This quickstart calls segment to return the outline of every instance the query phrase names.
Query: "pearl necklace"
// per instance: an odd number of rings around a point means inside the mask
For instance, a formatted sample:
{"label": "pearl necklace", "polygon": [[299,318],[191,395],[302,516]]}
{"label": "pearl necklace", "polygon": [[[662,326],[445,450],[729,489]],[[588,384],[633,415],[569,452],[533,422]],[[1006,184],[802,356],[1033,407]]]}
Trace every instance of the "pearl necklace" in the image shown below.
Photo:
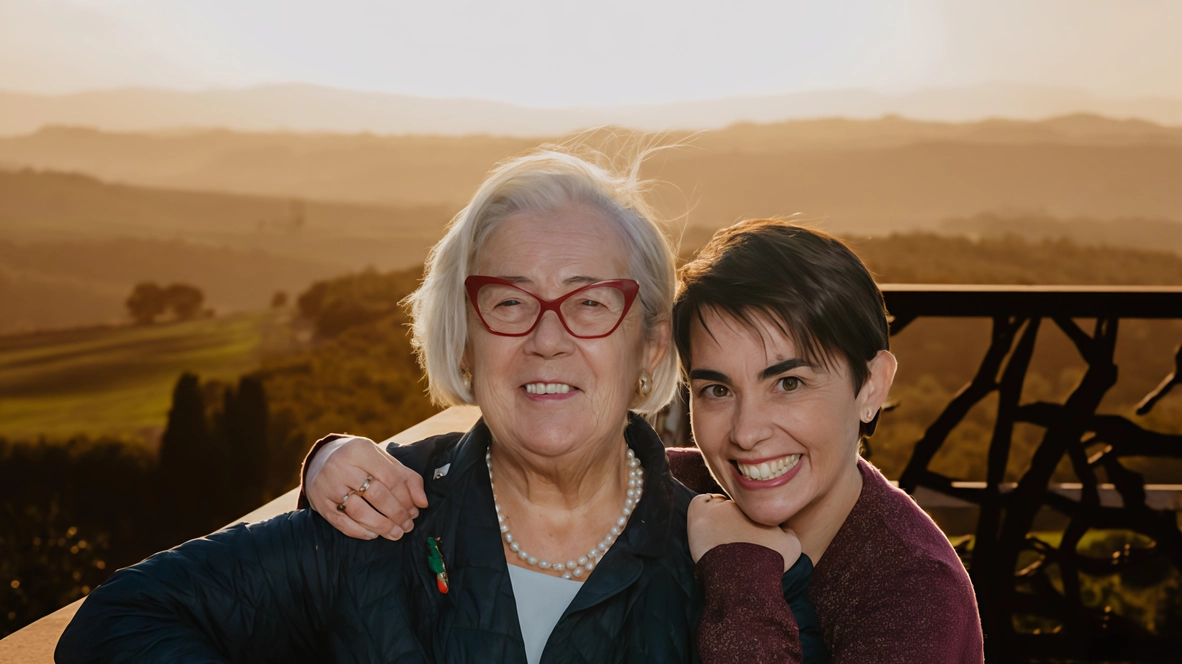
{"label": "pearl necklace", "polygon": [[540,560],[523,549],[510,532],[496,494],[492,473],[491,450],[486,452],[486,462],[500,531],[505,541],[520,560],[544,570],[555,572],[561,572],[564,579],[578,578],[590,573],[624,528],[633,509],[640,499],[643,491],[644,470],[630,447],[627,451],[629,467],[628,488],[622,514],[611,528],[607,536],[585,555],[563,562],[552,563],[545,560]]}

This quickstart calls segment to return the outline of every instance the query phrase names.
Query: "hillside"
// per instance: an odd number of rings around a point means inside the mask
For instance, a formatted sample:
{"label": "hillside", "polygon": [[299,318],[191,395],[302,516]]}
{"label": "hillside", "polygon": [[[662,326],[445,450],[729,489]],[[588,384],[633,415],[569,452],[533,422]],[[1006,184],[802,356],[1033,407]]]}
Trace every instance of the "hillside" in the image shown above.
{"label": "hillside", "polygon": [[86,175],[25,170],[0,172],[0,241],[71,241],[125,237],[179,240],[268,253],[346,268],[372,264],[386,269],[419,263],[453,211],[434,205],[403,207],[310,201],[301,196],[284,198],[148,188],[107,183]]}
{"label": "hillside", "polygon": [[[1078,115],[1036,122],[994,120],[956,124],[899,119],[799,121],[767,125],[742,124],[693,136],[683,132],[667,135],[669,142],[689,141],[689,147],[661,153],[644,169],[647,176],[662,180],[659,208],[669,218],[689,214],[690,224],[717,228],[742,217],[800,213],[828,220],[835,230],[882,233],[932,226],[947,218],[969,216],[992,210],[1035,210],[1056,216],[1182,218],[1182,128]],[[223,131],[199,131],[147,134],[114,134],[85,129],[52,128],[26,136],[0,139],[0,163],[89,173],[103,179],[159,187],[271,196],[277,205],[293,197],[354,202],[360,205],[423,206],[421,217],[445,218],[467,200],[487,171],[500,159],[522,152],[543,139],[307,134],[246,134]],[[309,219],[329,213],[309,207]]]}
{"label": "hillside", "polygon": [[51,329],[106,323],[124,323],[129,319],[124,304],[134,285],[139,282],[186,283],[199,288],[205,295],[205,305],[221,313],[265,308],[279,290],[292,295],[316,280],[347,270],[347,266],[280,256],[257,250],[239,250],[175,240],[117,238],[63,242],[0,242],[0,335],[23,331]]}
{"label": "hillside", "polygon": [[138,327],[83,329],[0,338],[0,438],[31,441],[43,436],[60,441],[81,434],[93,436],[121,436],[133,441],[154,442],[163,427],[174,382],[183,371],[198,371],[206,378],[231,380],[258,367],[265,358],[294,344],[282,311],[244,314],[189,322]]}
{"label": "hillside", "polygon": [[1078,244],[1096,246],[1123,247],[1172,252],[1182,254],[1182,224],[1171,220],[1136,218],[1122,218],[1106,220],[1085,217],[1065,219],[1030,213],[985,213],[971,217],[948,219],[940,225],[939,232],[985,238],[1019,237],[1029,241],[1069,239]]}
{"label": "hillside", "polygon": [[24,133],[51,124],[77,124],[119,131],[146,131],[192,127],[227,127],[247,131],[281,130],[397,133],[535,135],[613,124],[648,130],[679,128],[716,128],[742,121],[775,122],[794,119],[838,116],[864,118],[893,114],[942,121],[968,121],[994,117],[1037,119],[1079,111],[1123,117],[1137,117],[1165,123],[1182,123],[1182,100],[1166,97],[1123,98],[1097,95],[1072,88],[1000,84],[922,89],[900,94],[888,94],[862,89],[841,89],[666,103],[562,108],[539,108],[475,99],[443,99],[357,91],[311,85],[291,84],[195,91],[142,88],[108,89],[61,95],[0,92],[0,134]]}

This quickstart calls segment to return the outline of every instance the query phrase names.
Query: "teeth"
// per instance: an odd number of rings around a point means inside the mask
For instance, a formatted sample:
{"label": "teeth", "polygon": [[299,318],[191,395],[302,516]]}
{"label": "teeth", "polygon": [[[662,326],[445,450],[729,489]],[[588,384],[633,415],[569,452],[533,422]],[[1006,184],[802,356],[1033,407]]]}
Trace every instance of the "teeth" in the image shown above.
{"label": "teeth", "polygon": [[756,465],[736,463],[740,473],[747,479],[767,481],[783,475],[794,468],[799,461],[801,454],[794,454],[773,461],[765,462]]}
{"label": "teeth", "polygon": [[570,385],[558,383],[533,383],[525,385],[528,394],[564,394],[569,393],[572,389]]}

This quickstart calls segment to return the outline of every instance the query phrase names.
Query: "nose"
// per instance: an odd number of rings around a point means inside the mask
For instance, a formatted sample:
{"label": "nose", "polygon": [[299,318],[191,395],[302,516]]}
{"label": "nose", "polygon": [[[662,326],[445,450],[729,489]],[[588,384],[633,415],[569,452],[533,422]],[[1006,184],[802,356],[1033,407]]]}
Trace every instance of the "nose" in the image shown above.
{"label": "nose", "polygon": [[558,357],[570,353],[573,348],[573,339],[562,324],[555,311],[545,311],[530,336],[526,347],[526,351],[545,358]]}
{"label": "nose", "polygon": [[731,433],[731,441],[743,450],[750,450],[754,448],[760,443],[771,438],[773,428],[766,414],[766,409],[759,406],[754,399],[744,399],[740,397],[736,401]]}

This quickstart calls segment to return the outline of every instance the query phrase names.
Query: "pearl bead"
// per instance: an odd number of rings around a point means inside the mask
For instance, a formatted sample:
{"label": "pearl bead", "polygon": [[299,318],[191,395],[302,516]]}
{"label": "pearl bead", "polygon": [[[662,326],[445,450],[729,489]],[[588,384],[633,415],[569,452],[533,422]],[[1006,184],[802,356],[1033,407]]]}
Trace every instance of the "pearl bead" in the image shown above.
{"label": "pearl bead", "polygon": [[519,559],[539,568],[561,573],[562,578],[582,577],[586,573],[591,572],[626,524],[633,508],[639,500],[643,486],[644,469],[630,447],[626,452],[629,463],[629,479],[626,499],[621,514],[604,539],[584,555],[575,560],[552,563],[529,555],[514,538],[510,531],[496,492],[493,477],[491,458],[491,449],[486,452],[486,464],[488,471],[491,491],[500,532],[512,552],[516,553]]}

